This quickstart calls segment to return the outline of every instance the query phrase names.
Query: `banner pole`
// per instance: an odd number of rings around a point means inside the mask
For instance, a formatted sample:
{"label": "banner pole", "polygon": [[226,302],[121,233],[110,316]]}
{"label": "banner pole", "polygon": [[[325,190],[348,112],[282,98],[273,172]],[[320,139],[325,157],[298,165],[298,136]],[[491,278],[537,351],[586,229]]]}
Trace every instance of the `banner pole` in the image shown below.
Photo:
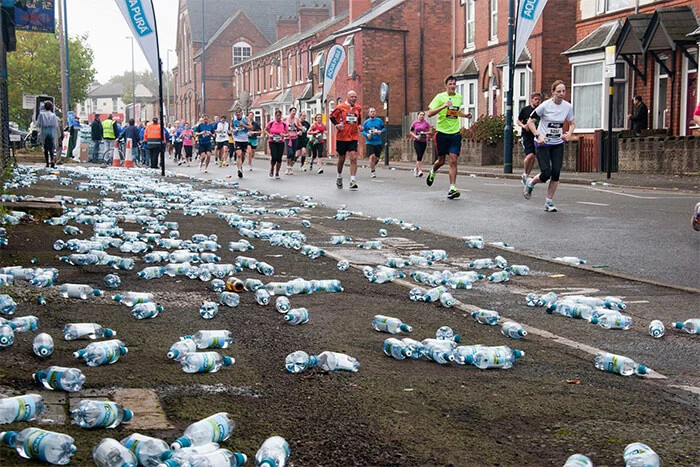
{"label": "banner pole", "polygon": [[164,136],[165,132],[164,127],[165,123],[164,118],[163,85],[162,61],[160,55],[157,23],[153,1],[153,0],[150,1],[154,20],[154,29],[156,41],[156,48],[158,59],[158,70],[159,92],[160,133],[161,146],[160,153],[161,171],[161,175],[165,177],[165,149]]}

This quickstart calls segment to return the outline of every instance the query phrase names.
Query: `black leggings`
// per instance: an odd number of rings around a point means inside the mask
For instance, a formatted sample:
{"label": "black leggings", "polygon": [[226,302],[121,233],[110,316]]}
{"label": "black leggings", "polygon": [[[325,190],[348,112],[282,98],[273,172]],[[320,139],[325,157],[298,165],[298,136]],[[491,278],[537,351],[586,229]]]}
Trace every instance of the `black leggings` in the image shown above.
{"label": "black leggings", "polygon": [[317,158],[323,158],[324,144],[322,141],[321,143],[313,144],[311,148],[312,161]]}
{"label": "black leggings", "polygon": [[45,160],[47,165],[54,163],[54,157],[53,153],[54,149],[54,140],[52,136],[46,136],[43,143]]}
{"label": "black leggings", "polygon": [[539,146],[536,151],[536,156],[541,172],[539,176],[540,182],[547,182],[551,176],[551,181],[558,183],[563,162],[564,144],[558,144],[551,146]]}
{"label": "black leggings", "polygon": [[192,159],[193,147],[194,146],[184,146],[183,144],[183,147],[185,151],[185,156],[188,161]]}
{"label": "black leggings", "polygon": [[273,164],[277,163],[281,163],[284,150],[286,144],[282,142],[272,142],[272,140],[269,144],[271,157],[271,163]]}
{"label": "black leggings", "polygon": [[414,139],[414,147],[416,154],[418,163],[419,162],[421,162],[427,146],[427,141],[415,141]]}

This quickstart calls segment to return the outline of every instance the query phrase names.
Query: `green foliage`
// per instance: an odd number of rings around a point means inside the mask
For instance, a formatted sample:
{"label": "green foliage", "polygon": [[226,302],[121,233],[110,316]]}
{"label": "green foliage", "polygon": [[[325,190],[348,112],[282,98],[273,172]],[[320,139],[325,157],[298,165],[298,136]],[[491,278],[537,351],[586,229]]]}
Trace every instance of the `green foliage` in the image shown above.
{"label": "green foliage", "polygon": [[[131,71],[126,71],[120,75],[115,75],[109,78],[109,83],[120,83],[123,87],[123,93],[121,97],[122,101],[126,104],[130,104],[132,101],[132,75]],[[134,80],[137,86],[141,83],[143,85],[156,95],[157,93],[159,84],[156,76],[149,70],[135,71]],[[163,85],[166,90],[166,79],[165,75]]]}
{"label": "green foliage", "polygon": [[[22,109],[22,93],[55,96],[57,108],[63,108],[61,97],[61,84],[60,53],[65,53],[59,49],[58,37],[54,34],[17,31],[17,50],[7,54],[10,119],[26,128],[31,120],[31,110]],[[88,34],[69,38],[70,76],[70,84],[71,102],[76,103],[86,99],[88,88],[96,75],[93,67],[94,55],[88,44]]]}
{"label": "green foliage", "polygon": [[[495,146],[504,139],[506,120],[505,115],[482,116],[469,128],[462,129],[462,137],[468,140],[478,142],[483,142],[489,146]],[[518,134],[514,130],[514,142],[517,142],[519,138]]]}

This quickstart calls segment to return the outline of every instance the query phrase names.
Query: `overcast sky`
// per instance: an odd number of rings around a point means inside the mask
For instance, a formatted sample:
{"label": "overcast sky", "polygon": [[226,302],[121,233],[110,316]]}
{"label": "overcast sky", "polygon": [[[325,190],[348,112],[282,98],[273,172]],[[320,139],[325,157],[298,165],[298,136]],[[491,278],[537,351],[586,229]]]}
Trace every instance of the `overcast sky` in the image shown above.
{"label": "overcast sky", "polygon": [[[72,36],[89,33],[88,43],[94,52],[95,59],[93,65],[96,70],[96,79],[101,83],[105,83],[111,76],[121,74],[126,71],[131,71],[131,41],[126,38],[132,35],[128,26],[114,0],[67,0],[68,24],[68,34]],[[153,0],[159,37],[160,54],[163,61],[163,67],[167,65],[167,50],[171,48],[169,65],[172,69],[177,63],[177,58],[174,52],[176,41],[178,0]],[[146,60],[137,43],[134,41],[135,71],[150,70]]]}

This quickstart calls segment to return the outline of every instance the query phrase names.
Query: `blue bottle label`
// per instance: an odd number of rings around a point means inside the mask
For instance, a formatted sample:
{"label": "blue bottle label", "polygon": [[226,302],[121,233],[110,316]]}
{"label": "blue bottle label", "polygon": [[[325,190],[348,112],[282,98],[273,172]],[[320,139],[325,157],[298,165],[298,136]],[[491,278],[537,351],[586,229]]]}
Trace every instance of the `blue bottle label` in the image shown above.
{"label": "blue bottle label", "polygon": [[47,375],[46,380],[50,387],[56,389],[65,390],[61,383],[62,378],[64,371],[56,370],[49,370]]}
{"label": "blue bottle label", "polygon": [[217,443],[221,442],[225,440],[229,437],[230,433],[229,424],[225,417],[221,415],[215,415],[208,418],[207,421],[211,427],[212,433],[212,441]]}
{"label": "blue bottle label", "polygon": [[37,459],[44,461],[47,461],[45,454],[45,445],[43,442],[51,433],[47,431],[39,429],[33,429],[26,437],[23,444],[23,450],[30,458]]}
{"label": "blue bottle label", "polygon": [[96,426],[102,427],[106,427],[112,425],[116,421],[118,414],[118,409],[115,403],[111,402],[104,402],[101,406],[102,417],[101,421]]}
{"label": "blue bottle label", "polygon": [[204,353],[203,355],[202,353],[202,360],[198,371],[201,372],[210,372],[214,367],[216,362],[215,358],[210,358],[208,354]]}
{"label": "blue bottle label", "polygon": [[22,421],[26,421],[30,419],[35,415],[36,411],[36,401],[32,398],[16,397],[16,412],[14,421],[17,422]]}

